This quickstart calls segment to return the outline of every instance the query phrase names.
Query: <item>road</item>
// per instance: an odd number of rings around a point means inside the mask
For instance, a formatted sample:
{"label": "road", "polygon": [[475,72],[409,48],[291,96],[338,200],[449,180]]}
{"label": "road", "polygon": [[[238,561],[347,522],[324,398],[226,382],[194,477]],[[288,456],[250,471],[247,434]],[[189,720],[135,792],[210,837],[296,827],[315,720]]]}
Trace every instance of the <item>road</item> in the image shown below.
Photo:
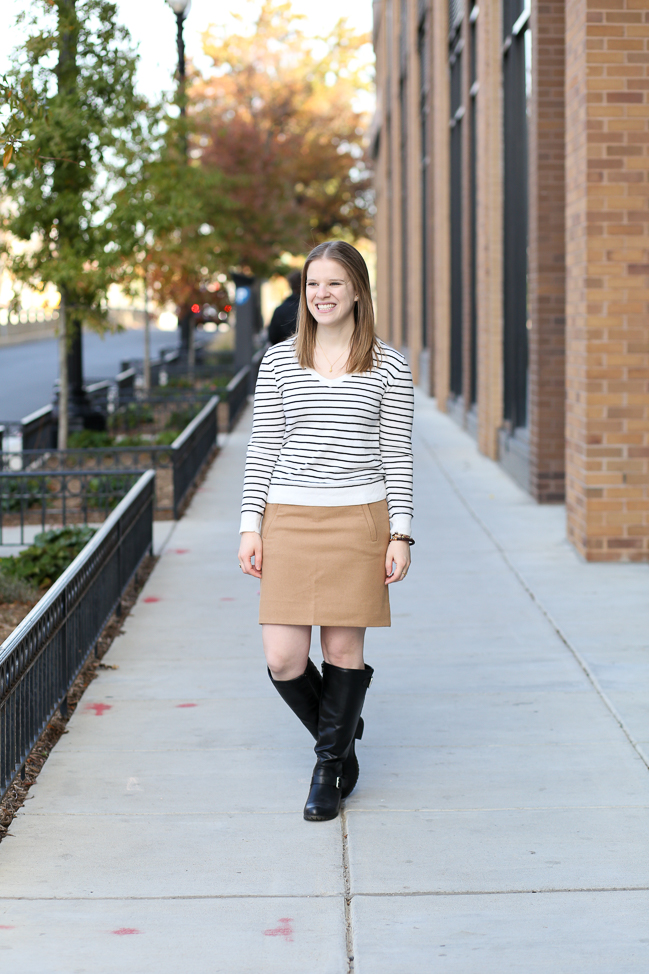
{"label": "road", "polygon": [[[53,384],[58,375],[58,347],[54,338],[0,348],[0,421],[16,421],[50,402]],[[84,373],[87,378],[112,378],[118,373],[122,359],[142,357],[144,331],[134,329],[103,336],[91,332],[84,334]],[[177,332],[151,330],[151,354],[154,359],[162,347],[174,347],[177,343]]]}

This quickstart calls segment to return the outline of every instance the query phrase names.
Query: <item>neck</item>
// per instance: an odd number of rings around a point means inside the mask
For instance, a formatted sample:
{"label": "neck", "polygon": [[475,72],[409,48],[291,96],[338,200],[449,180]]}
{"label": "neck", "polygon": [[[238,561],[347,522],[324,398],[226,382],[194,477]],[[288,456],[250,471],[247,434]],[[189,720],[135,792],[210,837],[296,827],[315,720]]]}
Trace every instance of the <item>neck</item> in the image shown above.
{"label": "neck", "polygon": [[346,348],[350,345],[354,330],[354,320],[353,315],[345,320],[336,324],[328,325],[321,323],[317,323],[316,336],[316,340],[325,349],[341,349]]}

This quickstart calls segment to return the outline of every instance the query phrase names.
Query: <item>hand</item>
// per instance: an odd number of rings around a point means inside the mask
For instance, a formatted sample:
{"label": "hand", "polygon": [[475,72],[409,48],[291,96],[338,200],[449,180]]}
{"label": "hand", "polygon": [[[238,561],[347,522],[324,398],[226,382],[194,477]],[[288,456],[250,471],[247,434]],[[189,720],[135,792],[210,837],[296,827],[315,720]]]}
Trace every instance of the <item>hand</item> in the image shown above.
{"label": "hand", "polygon": [[261,578],[262,557],[262,539],[260,534],[256,532],[242,532],[241,539],[238,555],[239,564],[243,572],[257,578]]}
{"label": "hand", "polygon": [[394,540],[396,541],[391,541],[387,549],[385,566],[386,572],[386,585],[403,580],[406,576],[411,562],[410,551],[410,547],[407,541]]}

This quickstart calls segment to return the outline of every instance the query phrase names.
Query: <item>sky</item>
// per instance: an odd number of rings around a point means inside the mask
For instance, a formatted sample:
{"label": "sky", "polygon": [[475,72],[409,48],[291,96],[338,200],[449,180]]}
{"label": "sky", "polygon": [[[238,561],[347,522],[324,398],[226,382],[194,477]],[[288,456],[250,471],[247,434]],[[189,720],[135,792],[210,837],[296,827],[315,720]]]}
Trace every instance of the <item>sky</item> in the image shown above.
{"label": "sky", "polygon": [[[175,16],[165,0],[116,0],[122,22],[129,30],[134,41],[138,44],[141,57],[138,81],[141,92],[154,99],[160,92],[170,89],[177,59],[176,50]],[[307,15],[304,28],[307,33],[317,34],[327,31],[344,15],[351,25],[360,31],[370,31],[372,27],[372,0],[327,0],[321,3],[310,0],[293,0],[294,11]],[[201,67],[201,34],[212,22],[221,23],[228,21],[229,12],[235,10],[251,21],[259,5],[259,0],[192,0],[190,12],[185,24],[185,41],[187,54]],[[19,40],[16,31],[11,29],[16,13],[27,8],[31,0],[0,0],[0,75],[10,52]]]}

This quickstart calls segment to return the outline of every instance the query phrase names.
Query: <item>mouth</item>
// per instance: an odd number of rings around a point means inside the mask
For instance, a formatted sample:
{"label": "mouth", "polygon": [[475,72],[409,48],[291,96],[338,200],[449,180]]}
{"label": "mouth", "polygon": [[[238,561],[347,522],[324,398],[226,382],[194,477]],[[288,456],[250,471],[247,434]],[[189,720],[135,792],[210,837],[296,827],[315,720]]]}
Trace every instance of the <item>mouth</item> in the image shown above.
{"label": "mouth", "polygon": [[316,303],[315,305],[316,309],[321,313],[326,313],[330,312],[335,309],[336,305],[333,303]]}

